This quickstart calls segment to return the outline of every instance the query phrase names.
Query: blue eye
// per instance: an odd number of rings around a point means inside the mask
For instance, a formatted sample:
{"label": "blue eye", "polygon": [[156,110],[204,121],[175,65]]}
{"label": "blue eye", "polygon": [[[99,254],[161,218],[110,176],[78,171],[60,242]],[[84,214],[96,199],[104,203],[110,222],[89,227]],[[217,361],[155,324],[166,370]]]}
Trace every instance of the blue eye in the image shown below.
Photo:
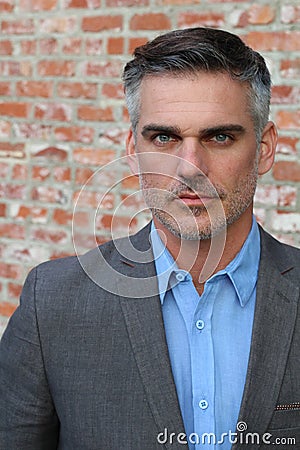
{"label": "blue eye", "polygon": [[230,137],[225,134],[217,134],[215,137],[215,139],[219,142],[224,142]]}
{"label": "blue eye", "polygon": [[159,134],[161,135],[157,135],[156,138],[156,139],[162,143],[165,143],[170,141],[170,136],[163,134]]}

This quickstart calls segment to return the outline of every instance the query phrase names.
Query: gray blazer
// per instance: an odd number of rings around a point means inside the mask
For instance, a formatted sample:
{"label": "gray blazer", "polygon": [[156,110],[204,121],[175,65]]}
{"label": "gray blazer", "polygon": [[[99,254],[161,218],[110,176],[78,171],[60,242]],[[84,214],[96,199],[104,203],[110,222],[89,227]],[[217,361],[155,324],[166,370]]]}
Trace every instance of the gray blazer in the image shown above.
{"label": "gray blazer", "polygon": [[[57,260],[41,264],[30,273],[24,286],[20,306],[11,319],[1,342],[0,353],[0,450],[148,450],[163,449],[182,450],[188,446],[177,441],[177,435],[184,430],[168,355],[159,298],[156,293],[154,262],[136,263],[126,258],[127,240],[119,240],[117,251],[112,241],[101,246],[101,253],[108,265],[117,271],[114,277],[97,264],[98,248],[84,256],[83,262],[96,277],[100,273],[100,283],[92,283],[76,257]],[[239,419],[247,424],[247,432],[273,434],[270,439],[296,437],[298,446],[275,445],[277,449],[300,448],[300,356],[299,274],[300,250],[279,243],[261,229],[262,247],[251,352]],[[145,298],[126,297],[122,295],[127,290],[123,280],[141,276],[145,292]],[[143,253],[149,248],[149,225],[132,238],[132,244]],[[252,450],[271,447],[255,439],[245,446]],[[120,292],[111,293],[99,285],[104,278]],[[157,435],[168,429],[168,438],[165,444],[157,442]],[[239,442],[232,447],[236,450],[246,447]],[[184,441],[183,435],[179,435],[179,440]]]}

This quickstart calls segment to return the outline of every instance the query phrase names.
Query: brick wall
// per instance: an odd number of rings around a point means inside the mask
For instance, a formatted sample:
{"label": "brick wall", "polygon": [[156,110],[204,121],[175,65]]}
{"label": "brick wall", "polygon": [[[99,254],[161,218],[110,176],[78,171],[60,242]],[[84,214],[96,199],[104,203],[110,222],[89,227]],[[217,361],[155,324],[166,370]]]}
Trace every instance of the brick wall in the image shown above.
{"label": "brick wall", "polygon": [[124,105],[120,74],[134,47],[162,32],[175,28],[203,25],[223,28],[237,33],[249,44],[264,54],[268,61],[274,80],[272,107],[272,116],[279,125],[280,137],[276,163],[272,172],[260,181],[256,198],[256,215],[267,229],[287,242],[300,246],[299,182],[300,120],[300,8],[298,0],[283,1],[177,0],[0,0],[0,333],[17,304],[22,283],[29,269],[41,261],[74,253],[72,238],[72,216],[75,203],[74,231],[76,250],[81,252],[95,245],[95,235],[99,243],[108,239],[112,228],[115,235],[139,228],[148,217],[140,197],[134,193],[137,188],[136,180],[130,177],[124,161],[124,139],[128,125],[128,119]]}

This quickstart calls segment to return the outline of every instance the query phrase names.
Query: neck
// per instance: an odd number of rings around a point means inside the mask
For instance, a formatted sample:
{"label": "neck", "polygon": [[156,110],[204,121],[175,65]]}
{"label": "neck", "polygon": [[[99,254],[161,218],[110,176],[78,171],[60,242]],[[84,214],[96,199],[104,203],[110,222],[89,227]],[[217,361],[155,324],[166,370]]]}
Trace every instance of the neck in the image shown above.
{"label": "neck", "polygon": [[175,236],[154,218],[154,222],[159,234],[164,237],[162,239],[180,269],[186,270],[190,273],[199,292],[202,292],[205,281],[215,273],[225,268],[235,257],[242,247],[251,229],[252,223],[252,205],[239,219],[211,239],[199,240],[183,240]]}

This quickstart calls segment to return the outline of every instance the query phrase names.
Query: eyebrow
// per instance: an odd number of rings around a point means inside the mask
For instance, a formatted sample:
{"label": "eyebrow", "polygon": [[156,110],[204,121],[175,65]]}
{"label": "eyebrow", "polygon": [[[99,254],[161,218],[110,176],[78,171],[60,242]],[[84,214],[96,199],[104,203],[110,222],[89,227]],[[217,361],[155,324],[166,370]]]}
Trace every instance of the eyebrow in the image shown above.
{"label": "eyebrow", "polygon": [[[247,131],[242,125],[236,124],[232,124],[224,124],[206,128],[199,131],[199,137],[205,137],[228,132],[234,132],[239,134],[243,134]],[[141,132],[143,137],[147,137],[150,133],[157,132],[176,135],[180,135],[181,131],[179,127],[175,126],[170,126],[157,124],[149,124],[144,126]]]}
{"label": "eyebrow", "polygon": [[147,137],[147,135],[153,132],[159,132],[169,134],[179,135],[181,132],[179,128],[175,126],[170,126],[155,124],[147,124],[149,125],[145,125],[142,130],[141,133],[143,137]]}

